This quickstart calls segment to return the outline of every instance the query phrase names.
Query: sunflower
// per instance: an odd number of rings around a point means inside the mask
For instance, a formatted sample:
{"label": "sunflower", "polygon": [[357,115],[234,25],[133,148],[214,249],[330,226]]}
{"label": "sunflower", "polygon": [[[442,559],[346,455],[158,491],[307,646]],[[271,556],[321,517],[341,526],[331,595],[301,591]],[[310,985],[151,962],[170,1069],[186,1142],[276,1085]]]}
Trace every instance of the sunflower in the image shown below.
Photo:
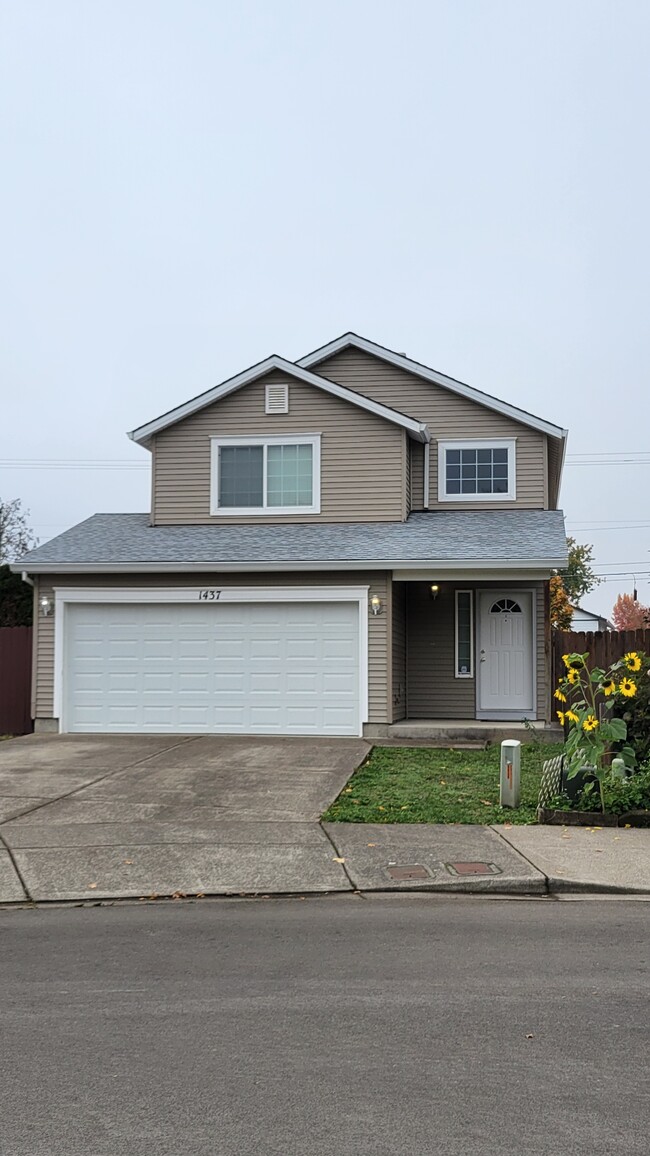
{"label": "sunflower", "polygon": [[599,725],[597,718],[593,714],[589,714],[585,719],[582,724],[583,730],[586,732],[592,732],[596,730]]}
{"label": "sunflower", "polygon": [[578,669],[584,666],[584,660],[582,656],[578,654],[567,654],[562,656],[562,660],[567,670]]}
{"label": "sunflower", "polygon": [[641,668],[642,663],[640,657],[637,652],[630,652],[624,655],[623,660],[629,671],[634,672],[638,672]]}
{"label": "sunflower", "polygon": [[562,660],[566,668],[569,669],[571,665],[570,659],[570,655],[569,654],[565,654],[563,655],[562,656]]}
{"label": "sunflower", "polygon": [[628,678],[623,678],[618,686],[621,694],[626,697],[633,697],[636,693],[637,688],[635,682]]}
{"label": "sunflower", "polygon": [[616,683],[612,678],[608,678],[603,681],[602,686],[602,690],[605,696],[609,696],[616,691]]}
{"label": "sunflower", "polygon": [[558,710],[556,713],[560,723],[563,726],[565,722],[565,712]]}
{"label": "sunflower", "polygon": [[578,670],[574,668],[569,668],[567,672],[567,680],[569,684],[574,685],[580,682],[580,676]]}
{"label": "sunflower", "polygon": [[573,710],[569,709],[565,713],[565,719],[572,723],[579,723],[579,717]]}
{"label": "sunflower", "polygon": [[559,687],[554,693],[554,696],[558,701],[563,703],[567,701],[566,697]]}

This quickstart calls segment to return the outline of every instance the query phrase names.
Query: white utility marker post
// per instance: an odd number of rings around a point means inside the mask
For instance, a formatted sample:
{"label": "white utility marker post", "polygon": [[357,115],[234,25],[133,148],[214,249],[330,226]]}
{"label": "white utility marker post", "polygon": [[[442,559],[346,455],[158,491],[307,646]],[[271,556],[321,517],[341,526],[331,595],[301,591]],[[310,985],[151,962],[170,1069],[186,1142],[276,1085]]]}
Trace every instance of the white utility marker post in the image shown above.
{"label": "white utility marker post", "polygon": [[501,744],[500,787],[500,806],[516,808],[520,803],[520,777],[521,743],[517,740],[504,740]]}

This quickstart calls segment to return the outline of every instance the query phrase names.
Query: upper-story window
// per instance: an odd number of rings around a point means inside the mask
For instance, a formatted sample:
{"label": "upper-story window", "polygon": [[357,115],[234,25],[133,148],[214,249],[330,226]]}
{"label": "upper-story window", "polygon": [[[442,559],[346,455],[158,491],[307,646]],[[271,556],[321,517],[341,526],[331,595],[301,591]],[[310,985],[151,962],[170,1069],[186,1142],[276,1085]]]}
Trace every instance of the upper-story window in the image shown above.
{"label": "upper-story window", "polygon": [[320,513],[320,435],[261,437],[228,437],[212,439],[212,476],[211,511],[213,515],[283,514]]}
{"label": "upper-story window", "polygon": [[516,486],[515,439],[477,439],[439,442],[439,501],[471,501],[514,500],[516,496]]}

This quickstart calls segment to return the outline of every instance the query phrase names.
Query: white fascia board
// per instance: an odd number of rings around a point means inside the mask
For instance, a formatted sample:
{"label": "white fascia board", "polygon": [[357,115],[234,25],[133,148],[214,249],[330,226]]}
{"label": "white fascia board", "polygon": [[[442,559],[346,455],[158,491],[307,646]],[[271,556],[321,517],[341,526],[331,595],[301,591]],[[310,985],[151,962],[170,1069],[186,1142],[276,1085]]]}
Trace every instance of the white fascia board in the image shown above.
{"label": "white fascia board", "polygon": [[273,355],[264,361],[253,366],[221,384],[129,433],[131,440],[145,445],[155,434],[212,404],[256,380],[272,370],[277,370],[351,403],[386,420],[404,428],[414,439],[424,442],[429,440],[430,436],[426,425],[352,390],[321,377],[277,355]]}
{"label": "white fascia board", "polygon": [[568,434],[566,430],[472,387],[431,369],[403,355],[387,349],[355,334],[349,333],[297,360],[295,364],[301,367],[309,368],[350,346],[355,347],[397,367],[401,368],[435,384],[440,385],[466,398],[511,418],[516,421],[560,440],[565,440]]}
{"label": "white fascia board", "polygon": [[30,568],[30,574],[58,574],[198,573],[261,572],[355,571],[376,570],[399,572],[421,571],[425,576],[435,571],[439,576],[450,577],[452,573],[475,575],[479,572],[519,573],[535,571],[539,577],[548,577],[554,569],[566,566],[566,557],[553,559],[521,559],[510,567],[504,566],[503,558],[477,561],[473,560],[375,559],[300,561],[278,561],[268,560],[261,562],[239,561],[226,563],[222,561],[135,563],[55,563],[35,565]]}

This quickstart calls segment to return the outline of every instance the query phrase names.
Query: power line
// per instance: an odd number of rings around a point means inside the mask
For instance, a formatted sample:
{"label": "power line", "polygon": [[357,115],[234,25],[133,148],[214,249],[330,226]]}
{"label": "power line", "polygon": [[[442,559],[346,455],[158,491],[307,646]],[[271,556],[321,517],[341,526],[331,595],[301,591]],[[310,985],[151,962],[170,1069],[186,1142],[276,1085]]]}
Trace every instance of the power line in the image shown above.
{"label": "power line", "polygon": [[132,462],[126,459],[81,459],[77,460],[69,459],[0,459],[0,468],[23,470],[100,470],[111,471],[134,470],[138,471],[149,470],[151,465],[147,462],[139,463]]}

